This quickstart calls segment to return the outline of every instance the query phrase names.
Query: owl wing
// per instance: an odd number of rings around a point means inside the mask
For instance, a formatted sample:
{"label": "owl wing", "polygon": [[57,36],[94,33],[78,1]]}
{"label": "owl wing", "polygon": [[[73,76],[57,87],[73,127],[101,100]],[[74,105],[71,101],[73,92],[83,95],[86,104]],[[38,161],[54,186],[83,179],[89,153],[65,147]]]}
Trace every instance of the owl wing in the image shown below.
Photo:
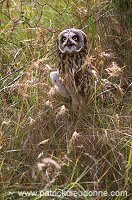
{"label": "owl wing", "polygon": [[107,79],[102,79],[99,73],[95,67],[90,63],[86,63],[76,72],[74,78],[75,78],[75,82],[77,89],[78,93],[79,93],[83,96],[91,97],[95,95],[96,95],[97,98],[99,98],[104,101],[108,99],[109,100],[111,99],[117,102],[118,102],[118,100],[122,98],[123,94],[123,91],[121,87],[117,84],[112,83],[112,82]]}
{"label": "owl wing", "polygon": [[99,78],[97,70],[90,64],[86,63],[88,64],[84,64],[79,70],[78,69],[74,76],[75,82],[77,89],[78,93],[80,93],[82,95],[87,95],[91,93],[94,88],[95,84],[97,84],[99,82]]}
{"label": "owl wing", "polygon": [[62,82],[60,75],[59,77],[59,72],[58,71],[54,71],[50,73],[50,78],[52,83],[59,94],[64,97],[69,98],[70,98],[70,95],[65,86]]}

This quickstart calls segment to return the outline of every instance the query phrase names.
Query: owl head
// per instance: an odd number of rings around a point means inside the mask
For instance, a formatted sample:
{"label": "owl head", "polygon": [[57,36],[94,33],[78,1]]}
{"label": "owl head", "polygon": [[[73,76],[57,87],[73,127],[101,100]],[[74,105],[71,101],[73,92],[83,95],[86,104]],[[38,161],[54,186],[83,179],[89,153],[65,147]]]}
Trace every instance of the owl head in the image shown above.
{"label": "owl head", "polygon": [[86,34],[82,31],[78,29],[73,28],[71,29],[67,29],[63,31],[58,35],[57,44],[58,51],[62,53],[63,54],[74,54],[85,50],[86,52],[87,48],[87,39]]}

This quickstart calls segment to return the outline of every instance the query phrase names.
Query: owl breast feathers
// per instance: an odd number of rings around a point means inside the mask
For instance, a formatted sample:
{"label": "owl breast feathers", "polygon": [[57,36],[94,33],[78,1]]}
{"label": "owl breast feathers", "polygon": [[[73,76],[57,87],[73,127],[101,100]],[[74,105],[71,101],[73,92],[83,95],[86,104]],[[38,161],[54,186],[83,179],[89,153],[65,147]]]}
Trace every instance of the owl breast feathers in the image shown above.
{"label": "owl breast feathers", "polygon": [[[73,29],[67,29],[61,32],[58,36],[57,43],[58,65],[58,72],[54,73],[58,73],[59,81],[55,80],[60,83],[60,88],[65,87],[65,93],[68,94],[67,97],[71,96],[73,107],[77,108],[81,105],[82,101],[82,96],[90,96],[90,94],[94,94],[97,90],[96,86],[99,85],[107,90],[105,86],[104,81],[100,78],[98,73],[97,71],[86,58],[88,50],[88,46],[87,37],[85,33],[81,30],[72,28]],[[55,82],[54,76],[52,71],[52,83]],[[59,93],[61,94],[61,90]],[[59,87],[58,84],[57,87]]]}

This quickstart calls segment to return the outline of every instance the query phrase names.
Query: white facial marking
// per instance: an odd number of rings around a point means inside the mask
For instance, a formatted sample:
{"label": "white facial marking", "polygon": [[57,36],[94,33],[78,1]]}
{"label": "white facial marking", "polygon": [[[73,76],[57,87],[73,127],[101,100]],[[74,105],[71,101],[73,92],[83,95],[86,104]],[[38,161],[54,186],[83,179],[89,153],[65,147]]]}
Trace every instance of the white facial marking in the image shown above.
{"label": "white facial marking", "polygon": [[[65,30],[61,32],[59,36],[60,40],[59,39],[60,44],[58,46],[59,50],[63,53],[75,53],[79,52],[82,48],[83,39],[83,35],[80,39],[81,34],[81,30],[80,33],[80,35],[78,35],[78,30],[74,29],[67,29],[69,30]],[[77,36],[77,40],[74,39],[74,36]],[[69,45],[68,46],[68,41],[71,44]]]}

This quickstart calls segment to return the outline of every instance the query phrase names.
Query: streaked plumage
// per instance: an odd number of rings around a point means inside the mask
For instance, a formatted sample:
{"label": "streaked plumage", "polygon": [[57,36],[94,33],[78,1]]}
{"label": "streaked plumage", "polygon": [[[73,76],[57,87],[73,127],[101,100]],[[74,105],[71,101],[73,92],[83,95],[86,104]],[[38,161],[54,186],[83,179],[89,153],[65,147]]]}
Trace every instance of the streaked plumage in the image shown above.
{"label": "streaked plumage", "polygon": [[[68,97],[70,96],[72,100],[72,104],[74,108],[78,109],[82,104],[83,98],[83,96],[87,96],[94,95],[98,90],[98,97],[102,92],[102,88],[104,89],[103,93],[107,92],[107,85],[105,84],[105,80],[101,79],[96,69],[94,68],[86,57],[88,52],[88,44],[86,35],[82,30],[71,28],[73,29],[67,29],[61,32],[58,36],[57,43],[58,65],[58,72],[52,72],[51,77],[52,83],[58,87],[58,92],[63,96]],[[57,82],[53,81],[57,78]],[[99,86],[97,90],[97,88],[98,84]]]}

